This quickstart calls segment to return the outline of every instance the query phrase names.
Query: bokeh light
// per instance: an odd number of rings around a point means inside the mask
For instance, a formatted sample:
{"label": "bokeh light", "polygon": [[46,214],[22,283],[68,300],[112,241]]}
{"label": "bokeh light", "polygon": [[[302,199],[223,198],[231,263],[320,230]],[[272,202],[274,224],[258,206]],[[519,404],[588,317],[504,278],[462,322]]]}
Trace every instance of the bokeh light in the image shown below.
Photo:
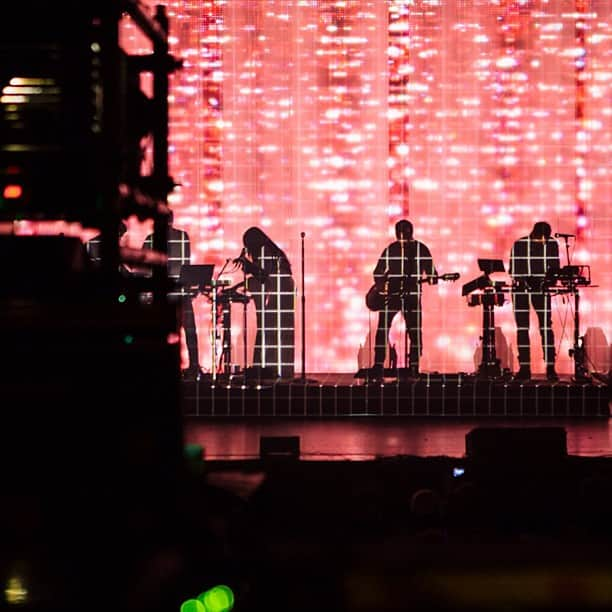
{"label": "bokeh light", "polygon": [[203,603],[196,599],[188,599],[182,603],[180,608],[180,612],[207,612],[206,608]]}
{"label": "bokeh light", "polygon": [[[415,237],[430,246],[439,273],[460,272],[459,283],[424,288],[424,371],[473,371],[482,312],[466,305],[459,286],[479,275],[477,257],[508,259],[512,241],[528,233],[535,221],[547,220],[556,232],[577,234],[571,245],[592,268],[593,288],[584,289],[589,307],[582,318],[582,331],[595,326],[612,338],[611,183],[611,55],[612,25],[610,0],[476,0],[469,2],[427,0],[172,0],[165,3],[171,23],[171,52],[184,60],[184,68],[171,77],[170,116],[170,172],[180,187],[170,196],[177,226],[190,232],[193,263],[223,263],[240,252],[243,231],[259,224],[288,255],[297,281],[300,273],[300,232],[305,231],[305,268],[307,367],[310,372],[355,371],[377,322],[363,302],[378,255],[391,239],[394,222],[404,216],[414,221]],[[572,336],[570,300],[556,297],[553,318],[561,372],[572,371],[566,340]],[[202,364],[206,370],[210,352],[210,304],[201,296],[195,301]],[[510,302],[496,310],[496,320],[511,346],[517,346]],[[135,27],[126,21],[121,42],[131,52],[146,51]],[[235,363],[242,360],[242,306],[236,305],[233,319],[240,328],[233,335]],[[150,229],[132,223],[130,239],[136,244]],[[254,313],[248,312],[248,355],[254,338]],[[542,355],[534,348],[534,372]],[[396,321],[394,335],[401,341],[401,325]],[[301,369],[298,344],[296,368]],[[561,240],[562,264],[567,263]]]}
{"label": "bokeh light", "polygon": [[231,588],[225,585],[218,585],[210,589],[199,595],[197,599],[203,603],[207,612],[230,612],[234,606],[234,594]]}

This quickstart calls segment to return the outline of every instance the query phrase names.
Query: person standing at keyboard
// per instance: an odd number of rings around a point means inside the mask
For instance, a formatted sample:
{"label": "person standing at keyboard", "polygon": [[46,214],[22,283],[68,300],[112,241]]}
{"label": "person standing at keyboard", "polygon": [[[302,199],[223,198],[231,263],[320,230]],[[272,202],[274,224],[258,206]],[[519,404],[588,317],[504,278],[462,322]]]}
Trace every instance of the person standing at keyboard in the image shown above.
{"label": "person standing at keyboard", "polygon": [[551,381],[559,380],[555,368],[555,354],[554,335],[552,327],[551,296],[546,290],[545,281],[547,276],[559,270],[560,266],[558,243],[551,238],[551,226],[546,222],[540,221],[535,224],[530,234],[515,241],[511,249],[509,273],[513,280],[512,303],[517,329],[517,338],[519,369],[515,376],[515,380],[529,380],[531,376],[531,364],[529,326],[531,305],[536,312],[544,357],[546,364],[546,378]]}
{"label": "person standing at keyboard", "polygon": [[[182,325],[184,329],[189,361],[189,366],[181,372],[186,379],[198,379],[203,375],[199,363],[199,356],[197,330],[191,295],[183,289],[178,289],[169,294],[169,300],[181,305]],[[178,283],[181,267],[186,264],[190,264],[191,256],[190,239],[188,233],[173,226],[173,212],[170,210],[168,220],[167,251],[168,263],[167,261],[168,277]],[[153,234],[149,234],[145,239],[142,248],[147,249],[153,249]]]}

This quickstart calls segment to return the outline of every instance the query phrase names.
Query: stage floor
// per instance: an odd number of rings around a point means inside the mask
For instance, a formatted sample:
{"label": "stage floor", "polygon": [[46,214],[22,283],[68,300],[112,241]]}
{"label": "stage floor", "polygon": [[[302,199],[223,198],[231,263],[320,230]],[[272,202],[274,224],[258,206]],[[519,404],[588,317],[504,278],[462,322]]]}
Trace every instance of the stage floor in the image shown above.
{"label": "stage floor", "polygon": [[422,374],[419,379],[400,380],[389,378],[382,383],[368,383],[352,374],[307,374],[305,382],[299,379],[272,381],[262,381],[220,378],[216,380],[184,381],[182,385],[183,415],[193,417],[274,417],[329,418],[370,416],[389,417],[494,417],[576,418],[609,417],[610,397],[609,386],[594,379],[585,383],[574,382],[568,377],[563,377],[557,382],[550,382],[540,377],[526,382],[481,379],[465,374]]}
{"label": "stage floor", "polygon": [[205,458],[212,460],[231,460],[254,459],[259,456],[259,441],[261,436],[300,436],[301,460],[370,460],[381,457],[409,456],[426,457],[444,456],[462,458],[465,454],[465,434],[477,427],[563,427],[567,434],[567,450],[570,455],[589,457],[612,456],[612,422],[608,419],[544,418],[435,419],[370,417],[346,419],[252,418],[223,419],[198,417],[184,419],[185,442],[201,444],[204,448]]}

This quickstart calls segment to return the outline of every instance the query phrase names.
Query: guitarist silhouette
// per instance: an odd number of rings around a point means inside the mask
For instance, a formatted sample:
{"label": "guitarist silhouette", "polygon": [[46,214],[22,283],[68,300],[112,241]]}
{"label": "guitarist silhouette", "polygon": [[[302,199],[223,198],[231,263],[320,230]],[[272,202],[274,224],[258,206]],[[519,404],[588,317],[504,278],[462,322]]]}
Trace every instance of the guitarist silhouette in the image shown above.
{"label": "guitarist silhouette", "polygon": [[[401,311],[406,324],[405,363],[409,365],[409,375],[416,378],[419,373],[419,361],[422,351],[421,283],[425,281],[436,284],[439,278],[437,274],[429,248],[425,244],[413,239],[413,224],[404,218],[395,224],[395,232],[397,240],[388,245],[382,253],[373,272],[374,284],[366,297],[366,303],[370,309],[379,311],[378,324],[375,339],[375,361],[372,376],[376,379],[382,378],[384,370],[384,363],[390,327],[395,315]],[[408,352],[408,338],[411,346]]]}

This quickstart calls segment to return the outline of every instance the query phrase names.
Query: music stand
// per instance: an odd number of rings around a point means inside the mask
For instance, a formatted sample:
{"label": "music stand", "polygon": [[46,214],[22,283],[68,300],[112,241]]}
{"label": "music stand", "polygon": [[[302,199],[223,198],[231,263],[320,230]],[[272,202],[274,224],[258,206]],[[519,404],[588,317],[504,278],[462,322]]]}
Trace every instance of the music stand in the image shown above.
{"label": "music stand", "polygon": [[503,260],[495,259],[482,259],[480,258],[477,260],[479,269],[487,275],[491,274],[495,272],[505,272]]}

